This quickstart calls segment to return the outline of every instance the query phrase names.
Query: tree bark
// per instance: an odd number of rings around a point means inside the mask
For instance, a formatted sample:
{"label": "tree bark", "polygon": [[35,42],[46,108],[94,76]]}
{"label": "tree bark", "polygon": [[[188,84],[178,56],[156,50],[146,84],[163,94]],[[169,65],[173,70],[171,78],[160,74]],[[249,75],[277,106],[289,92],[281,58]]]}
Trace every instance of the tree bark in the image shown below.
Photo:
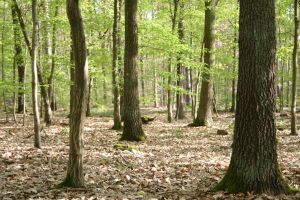
{"label": "tree bark", "polygon": [[[83,128],[86,116],[87,99],[87,95],[88,71],[86,62],[87,56],[87,52],[84,32],[83,23],[80,11],[79,4],[79,0],[67,0],[67,13],[69,21],[71,28],[71,32],[73,51],[73,56],[75,68],[73,92],[71,98],[72,103],[70,119],[70,141],[69,160],[68,164],[67,175],[63,183],[58,186],[79,187],[84,187],[84,183],[83,164],[82,160],[83,154],[83,135],[82,137]],[[72,101],[72,99],[76,99],[76,101]]]}
{"label": "tree bark", "polygon": [[32,50],[31,54],[32,68],[32,102],[34,117],[34,130],[35,134],[34,141],[34,146],[37,148],[41,148],[40,127],[40,122],[38,104],[38,90],[37,83],[38,85],[37,70],[37,51],[38,33],[38,29],[37,8],[37,4],[36,0],[32,0],[32,19],[33,23],[32,40]]}
{"label": "tree bark", "polygon": [[113,53],[112,74],[113,93],[114,99],[114,123],[112,129],[117,130],[121,129],[121,123],[120,104],[120,68],[120,59],[119,61],[120,55],[120,47],[119,43],[120,37],[120,30],[121,10],[121,4],[122,4],[121,0],[114,0],[114,13],[113,34]]}
{"label": "tree bark", "polygon": [[[177,59],[177,83],[176,102],[176,112],[175,119],[177,120],[184,119],[185,117],[183,100],[184,100],[182,92],[183,88],[183,78],[181,77],[184,77],[184,67],[182,63],[182,52],[178,52]],[[180,13],[181,15],[178,24],[178,37],[181,43],[183,44],[184,42],[184,27],[182,14],[184,7],[182,1],[180,4]]]}
{"label": "tree bark", "polygon": [[298,39],[299,25],[297,0],[294,0],[294,45],[292,59],[292,92],[291,113],[291,135],[297,135],[297,131],[296,122],[297,124],[296,115],[296,110],[297,90],[297,67],[298,47]]}
{"label": "tree bark", "polygon": [[146,137],[143,131],[139,105],[138,79],[137,65],[138,47],[138,38],[137,15],[137,0],[125,0],[125,44],[124,67],[124,126],[123,133],[120,140],[139,141],[143,141]]}
{"label": "tree bark", "polygon": [[210,72],[211,69],[214,64],[214,45],[215,35],[214,31],[215,17],[215,8],[219,0],[210,0],[205,2],[205,18],[204,41],[204,65],[205,69],[202,73],[202,82],[200,96],[200,101],[197,113],[197,116],[193,124],[195,126],[210,126],[212,123],[212,117],[213,95],[213,89],[212,78]]}
{"label": "tree bark", "polygon": [[11,6],[12,11],[12,15],[14,28],[14,37],[15,43],[14,47],[15,51],[15,55],[14,57],[15,63],[18,73],[18,88],[17,113],[22,113],[23,111],[23,101],[24,103],[23,97],[23,93],[24,93],[23,89],[25,82],[25,66],[23,54],[22,44],[21,31],[18,22],[18,18],[16,10],[16,6],[13,1],[12,4],[12,8]]}
{"label": "tree bark", "polygon": [[291,191],[283,179],[278,163],[277,156],[275,114],[275,100],[276,96],[275,77],[276,32],[275,23],[275,0],[245,0],[240,2],[239,39],[239,72],[237,94],[237,101],[236,116],[231,159],[227,173],[220,183],[214,188],[217,190],[225,190],[231,193],[248,192],[273,194],[290,193]]}

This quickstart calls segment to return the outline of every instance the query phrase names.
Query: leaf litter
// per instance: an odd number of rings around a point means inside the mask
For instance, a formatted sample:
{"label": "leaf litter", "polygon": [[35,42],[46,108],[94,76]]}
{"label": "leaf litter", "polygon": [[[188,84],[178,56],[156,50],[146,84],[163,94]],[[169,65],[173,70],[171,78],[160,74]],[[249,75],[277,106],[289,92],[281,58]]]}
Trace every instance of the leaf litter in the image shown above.
{"label": "leaf litter", "polygon": [[[151,123],[143,127],[148,138],[144,143],[128,142],[118,142],[121,132],[111,130],[113,122],[109,117],[92,117],[87,119],[84,131],[84,169],[86,184],[86,188],[80,189],[65,188],[61,189],[53,189],[55,185],[61,182],[65,176],[68,158],[68,118],[56,117],[54,126],[45,127],[42,136],[42,149],[33,149],[33,126],[31,117],[26,118],[27,122],[25,128],[21,124],[9,123],[0,123],[0,199],[6,200],[15,199],[83,199],[91,200],[96,199],[197,199],[205,200],[214,199],[244,199],[249,200],[288,199],[300,199],[300,195],[288,196],[277,196],[246,194],[228,194],[224,192],[211,192],[212,188],[224,175],[229,165],[231,152],[233,115],[225,112],[215,119],[212,127],[202,127],[192,128],[187,126],[191,119],[176,121],[171,124],[167,123],[164,115],[160,115]],[[278,142],[279,160],[282,171],[286,179],[291,186],[300,189],[300,138],[288,136],[290,131],[286,128],[278,131]],[[229,135],[218,135],[217,132],[220,128],[228,131]],[[130,148],[113,148],[121,144]]]}

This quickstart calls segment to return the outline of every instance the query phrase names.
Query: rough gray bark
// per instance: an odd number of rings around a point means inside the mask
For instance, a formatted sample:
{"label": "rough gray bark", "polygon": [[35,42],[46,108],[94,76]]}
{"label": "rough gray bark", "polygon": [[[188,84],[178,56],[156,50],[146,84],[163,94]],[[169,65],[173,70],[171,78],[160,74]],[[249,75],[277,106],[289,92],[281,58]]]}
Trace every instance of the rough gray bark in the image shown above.
{"label": "rough gray bark", "polygon": [[248,192],[273,194],[290,193],[290,189],[283,179],[279,167],[277,158],[275,114],[275,99],[276,95],[275,78],[276,31],[275,24],[275,0],[242,0],[240,4],[239,37],[239,65],[236,115],[231,160],[227,173],[220,183],[216,186],[215,190],[225,190],[231,193]]}
{"label": "rough gray bark", "polygon": [[124,126],[123,133],[120,140],[139,141],[143,141],[146,137],[142,128],[142,124],[139,105],[138,79],[137,64],[138,49],[137,10],[137,0],[125,0],[125,44],[124,67]]}

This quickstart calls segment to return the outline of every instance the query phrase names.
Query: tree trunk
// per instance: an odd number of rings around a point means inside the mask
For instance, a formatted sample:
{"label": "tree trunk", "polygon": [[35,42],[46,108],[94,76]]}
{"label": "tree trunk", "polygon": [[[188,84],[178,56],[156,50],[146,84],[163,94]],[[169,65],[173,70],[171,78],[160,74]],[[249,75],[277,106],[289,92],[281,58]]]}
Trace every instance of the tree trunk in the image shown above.
{"label": "tree trunk", "polygon": [[120,55],[120,48],[119,44],[120,32],[121,9],[121,0],[114,0],[114,13],[113,34],[113,52],[112,73],[112,82],[113,86],[114,114],[114,123],[112,129],[117,130],[121,129],[121,124],[120,103],[120,72],[120,63],[119,59]]}
{"label": "tree trunk", "polygon": [[[54,81],[54,75],[56,64],[56,60],[55,56],[56,52],[56,36],[57,26],[56,22],[54,22],[52,32],[52,47],[51,68],[50,75],[48,79],[48,91],[50,103],[52,111],[56,111],[57,109],[57,105],[55,96]],[[58,15],[59,7],[57,6],[55,8],[55,12],[54,17],[55,19]]]}
{"label": "tree trunk", "polygon": [[88,90],[87,105],[87,107],[86,116],[89,117],[91,116],[91,104],[90,106],[91,100],[91,94],[93,82],[93,78],[90,77],[89,79]]}
{"label": "tree trunk", "polygon": [[[182,77],[184,77],[184,67],[182,63],[182,52],[178,52],[177,59],[177,84],[176,103],[176,112],[175,119],[177,120],[184,119],[185,117],[183,100],[184,100],[182,92],[183,88],[183,82]],[[181,15],[178,24],[178,37],[181,43],[183,44],[184,42],[184,27],[182,15],[184,13],[182,13],[184,8],[183,4],[181,1],[180,8],[180,13]]]}
{"label": "tree trunk", "polygon": [[37,4],[36,0],[32,0],[32,19],[33,23],[32,40],[32,50],[31,54],[32,68],[32,102],[34,118],[34,130],[35,134],[34,141],[34,146],[37,148],[41,148],[40,127],[40,122],[38,104],[38,90],[37,83],[38,85],[37,70],[37,51],[38,33],[38,29],[37,8]]}
{"label": "tree trunk", "polygon": [[296,118],[296,107],[297,93],[296,95],[297,89],[297,66],[298,40],[299,25],[297,0],[294,0],[294,46],[292,58],[292,92],[291,113],[291,135],[297,135]]}
{"label": "tree trunk", "polygon": [[277,194],[290,192],[289,186],[284,181],[278,163],[276,145],[275,105],[276,92],[275,81],[275,65],[276,43],[275,12],[275,0],[245,0],[240,2],[239,41],[239,70],[237,94],[237,101],[236,116],[231,159],[228,170],[224,178],[215,188],[217,190],[225,190],[231,193],[247,192]]}
{"label": "tree trunk", "polygon": [[125,0],[125,44],[124,67],[124,127],[122,136],[120,140],[139,141],[143,141],[146,137],[143,131],[139,105],[138,79],[137,65],[138,47],[138,41],[137,18],[137,0]]}
{"label": "tree trunk", "polygon": [[14,56],[15,63],[18,73],[18,92],[17,109],[17,113],[22,113],[23,111],[23,101],[24,103],[23,97],[23,93],[24,93],[23,89],[25,82],[25,65],[22,51],[22,43],[21,32],[20,28],[18,24],[18,18],[16,10],[16,6],[13,2],[11,9],[12,9],[12,14],[14,29],[14,33],[15,47],[14,45],[15,53],[15,58]]}
{"label": "tree trunk", "polygon": [[141,84],[142,100],[143,105],[145,106],[146,94],[145,84],[144,75],[145,77],[144,68],[144,62],[142,54],[140,57],[140,72],[141,76],[140,78]]}
{"label": "tree trunk", "polygon": [[232,71],[233,77],[232,81],[231,98],[231,106],[230,111],[233,112],[235,111],[236,105],[236,80],[235,76],[236,70],[236,66],[237,62],[236,61],[237,49],[235,43],[236,45],[238,41],[237,40],[238,35],[237,34],[237,22],[235,22],[234,29],[234,40],[233,57],[233,62]]}
{"label": "tree trunk", "polygon": [[[172,84],[172,58],[170,57],[168,62],[168,83],[167,102],[168,118],[168,122],[171,123],[172,121],[172,92],[171,88]],[[174,4],[174,7],[172,19],[172,33],[176,32],[175,31],[177,15],[178,10],[178,6],[179,0],[173,0]]]}
{"label": "tree trunk", "polygon": [[156,65],[153,70],[154,80],[153,84],[154,98],[154,102],[153,106],[156,108],[159,107],[158,98],[158,91],[157,76],[157,72]]}
{"label": "tree trunk", "polygon": [[200,96],[200,101],[197,113],[197,116],[193,124],[195,126],[210,126],[212,122],[212,117],[213,95],[213,89],[212,78],[210,72],[211,68],[214,64],[214,58],[213,54],[215,34],[214,32],[215,14],[215,8],[219,0],[211,0],[209,1],[205,1],[205,19],[204,42],[204,67],[206,68],[202,73],[202,82]]}
{"label": "tree trunk", "polygon": [[82,159],[83,155],[83,140],[82,135],[84,123],[86,117],[87,97],[87,93],[88,71],[86,63],[87,56],[87,52],[84,32],[83,23],[80,11],[79,4],[79,0],[67,0],[67,13],[71,29],[73,52],[73,56],[75,68],[73,92],[72,93],[71,99],[76,99],[76,101],[72,101],[71,113],[70,118],[70,141],[69,160],[66,179],[58,186],[79,187],[84,187],[84,183],[83,164]]}

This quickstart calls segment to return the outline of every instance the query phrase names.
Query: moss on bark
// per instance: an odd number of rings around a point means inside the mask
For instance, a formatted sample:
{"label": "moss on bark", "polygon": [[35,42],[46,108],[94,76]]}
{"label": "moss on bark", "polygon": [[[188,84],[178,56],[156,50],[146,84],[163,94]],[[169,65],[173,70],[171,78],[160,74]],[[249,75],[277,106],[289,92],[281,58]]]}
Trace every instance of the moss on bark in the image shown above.
{"label": "moss on bark", "polygon": [[137,134],[122,134],[121,138],[118,140],[123,141],[135,141],[140,142],[140,141],[142,142],[146,140],[146,137],[144,133],[141,133]]}

